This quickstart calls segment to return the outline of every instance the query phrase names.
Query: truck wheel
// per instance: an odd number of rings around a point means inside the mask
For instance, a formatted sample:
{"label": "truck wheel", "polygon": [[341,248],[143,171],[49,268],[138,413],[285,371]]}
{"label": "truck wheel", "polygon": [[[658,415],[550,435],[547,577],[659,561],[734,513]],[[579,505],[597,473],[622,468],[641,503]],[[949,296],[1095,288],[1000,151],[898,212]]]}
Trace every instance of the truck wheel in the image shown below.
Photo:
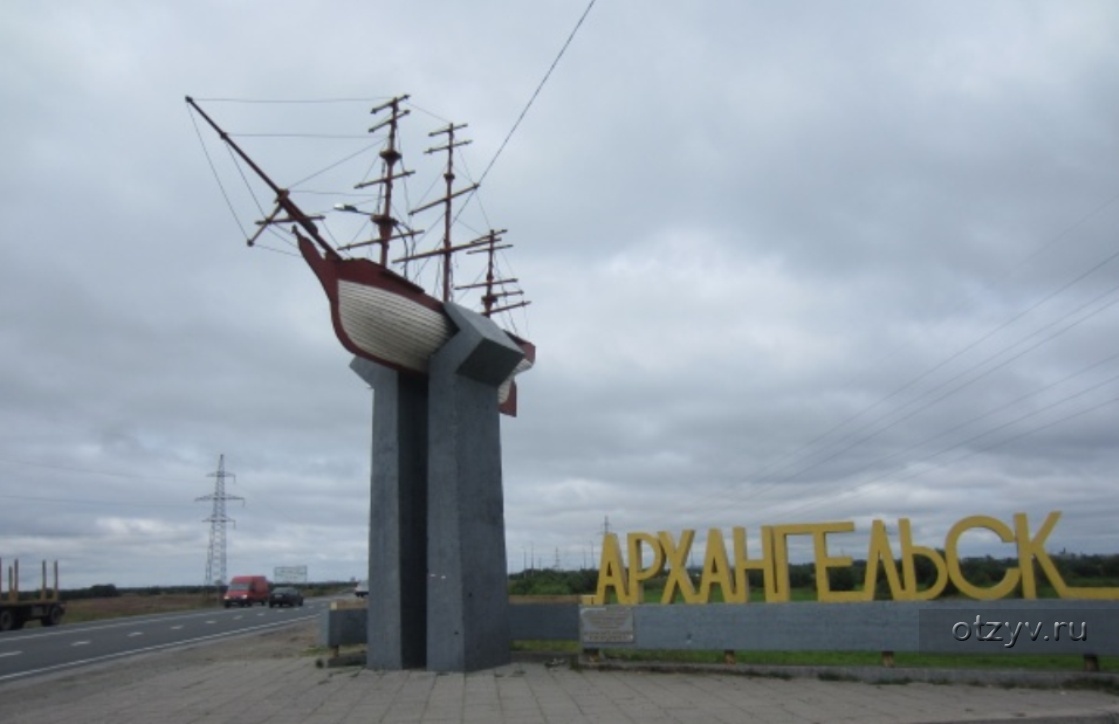
{"label": "truck wheel", "polygon": [[14,629],[14,615],[10,610],[4,609],[0,611],[0,631],[6,631]]}
{"label": "truck wheel", "polygon": [[55,626],[60,623],[64,612],[60,606],[55,605],[50,607],[48,613],[40,619],[42,626]]}

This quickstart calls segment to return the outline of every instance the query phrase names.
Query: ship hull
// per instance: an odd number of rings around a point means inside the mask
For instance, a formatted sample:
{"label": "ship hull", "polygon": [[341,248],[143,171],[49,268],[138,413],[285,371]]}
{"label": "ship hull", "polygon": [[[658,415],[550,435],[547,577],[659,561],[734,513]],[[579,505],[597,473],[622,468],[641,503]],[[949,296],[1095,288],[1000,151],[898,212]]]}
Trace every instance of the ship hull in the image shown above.
{"label": "ship hull", "polygon": [[[407,374],[426,376],[430,359],[457,331],[443,308],[443,303],[426,294],[423,289],[392,271],[367,259],[348,259],[320,253],[309,239],[299,238],[300,252],[319,280],[330,302],[332,321],[338,339],[347,350],[358,356]],[[524,359],[499,389],[499,408],[504,414],[516,415],[516,393],[514,377],[532,366],[536,351],[532,344],[506,332],[525,353]]]}

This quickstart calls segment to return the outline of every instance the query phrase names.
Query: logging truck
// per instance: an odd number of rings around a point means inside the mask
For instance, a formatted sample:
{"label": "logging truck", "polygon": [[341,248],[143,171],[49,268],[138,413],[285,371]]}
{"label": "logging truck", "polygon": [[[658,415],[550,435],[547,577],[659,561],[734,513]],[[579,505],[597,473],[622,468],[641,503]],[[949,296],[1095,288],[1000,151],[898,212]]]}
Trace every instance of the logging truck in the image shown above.
{"label": "logging truck", "polygon": [[[19,588],[19,563],[17,559],[6,568],[7,588],[5,592],[3,579],[0,575],[0,632],[21,629],[28,621],[37,620],[44,626],[53,626],[60,623],[66,607],[59,597],[57,560],[53,565],[54,583],[53,588],[47,587],[47,561],[42,561],[42,581],[38,592],[21,594]],[[0,572],[5,569],[0,560]]]}

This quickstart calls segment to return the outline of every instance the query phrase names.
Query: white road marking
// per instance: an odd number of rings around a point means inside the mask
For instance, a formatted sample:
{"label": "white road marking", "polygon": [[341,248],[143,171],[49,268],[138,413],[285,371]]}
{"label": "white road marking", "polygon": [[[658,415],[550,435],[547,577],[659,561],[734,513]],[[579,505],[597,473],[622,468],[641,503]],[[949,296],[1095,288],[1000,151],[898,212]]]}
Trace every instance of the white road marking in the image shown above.
{"label": "white road marking", "polygon": [[216,624],[216,621],[211,619],[205,622],[208,625],[212,625]]}
{"label": "white road marking", "polygon": [[10,652],[6,652],[0,653],[0,658],[6,657],[17,656],[23,653],[20,651],[14,651]]}
{"label": "white road marking", "polygon": [[180,641],[157,645],[60,664],[43,667],[38,669],[0,675],[0,682],[31,677],[49,672],[76,668],[87,664],[132,656],[136,654],[180,647],[201,642],[227,638],[234,638],[254,632],[279,628],[290,625],[290,622],[274,622],[241,629],[235,632],[215,634],[197,637]]}
{"label": "white road marking", "polygon": [[172,625],[171,630],[179,630],[184,628],[184,626],[180,624],[180,625],[173,626]]}
{"label": "white road marking", "polygon": [[87,640],[84,641],[76,641],[71,644],[73,648],[74,647],[82,646],[87,645],[91,643],[91,641]]}
{"label": "white road marking", "polygon": [[132,632],[128,634],[129,637],[133,637],[142,636],[144,632]]}

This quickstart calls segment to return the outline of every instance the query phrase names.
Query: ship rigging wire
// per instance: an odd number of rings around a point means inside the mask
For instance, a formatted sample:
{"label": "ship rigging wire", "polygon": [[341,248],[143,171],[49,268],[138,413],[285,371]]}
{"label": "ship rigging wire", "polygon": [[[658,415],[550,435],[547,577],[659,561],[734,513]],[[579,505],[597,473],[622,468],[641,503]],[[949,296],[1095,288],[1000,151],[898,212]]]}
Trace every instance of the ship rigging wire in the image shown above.
{"label": "ship rigging wire", "polygon": [[[482,183],[494,166],[554,71],[559,62],[574,39],[597,0],[590,0],[577,22],[539,83],[492,158],[479,178],[478,183]],[[455,222],[476,195],[476,191],[472,191],[463,202],[455,216]]]}
{"label": "ship rigging wire", "polygon": [[591,0],[588,4],[556,56],[551,65],[539,83],[528,101],[479,179],[479,183],[483,182],[525,117],[575,37],[589,13],[595,4],[596,0]]}
{"label": "ship rigging wire", "polygon": [[247,231],[244,228],[226,189],[222,182],[204,139],[198,126],[196,115],[187,107],[187,112],[200,143],[205,157],[221,193],[234,220],[244,236],[248,237]]}

